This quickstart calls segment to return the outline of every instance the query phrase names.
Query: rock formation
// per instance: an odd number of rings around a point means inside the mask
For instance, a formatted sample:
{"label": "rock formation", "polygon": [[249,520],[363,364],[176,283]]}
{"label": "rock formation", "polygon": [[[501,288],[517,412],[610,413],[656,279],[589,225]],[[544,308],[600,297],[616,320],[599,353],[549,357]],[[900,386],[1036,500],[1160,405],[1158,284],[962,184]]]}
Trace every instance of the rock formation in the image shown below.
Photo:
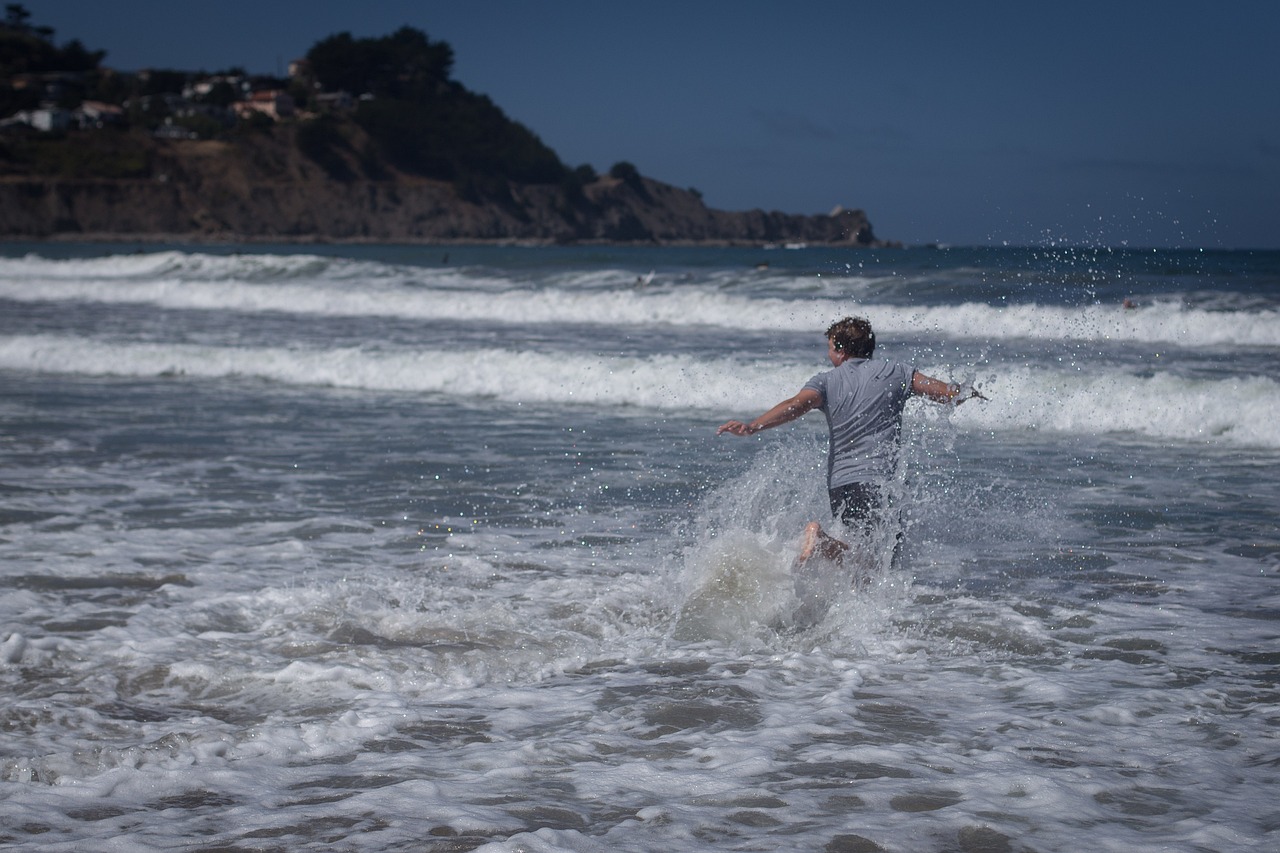
{"label": "rock formation", "polygon": [[[64,164],[59,170],[0,167],[0,236],[10,239],[144,239],[403,242],[436,243],[477,241],[761,244],[793,242],[871,246],[879,244],[864,213],[860,209],[807,216],[762,211],[728,212],[708,208],[698,194],[635,175],[628,180],[605,176],[581,185],[508,184],[479,193],[463,193],[455,183],[432,180],[361,162],[353,145],[343,168],[323,168],[296,145],[296,129],[283,125],[223,140],[158,139],[138,134],[103,136],[80,134],[60,142]],[[127,146],[130,168],[112,171],[94,166]]]}

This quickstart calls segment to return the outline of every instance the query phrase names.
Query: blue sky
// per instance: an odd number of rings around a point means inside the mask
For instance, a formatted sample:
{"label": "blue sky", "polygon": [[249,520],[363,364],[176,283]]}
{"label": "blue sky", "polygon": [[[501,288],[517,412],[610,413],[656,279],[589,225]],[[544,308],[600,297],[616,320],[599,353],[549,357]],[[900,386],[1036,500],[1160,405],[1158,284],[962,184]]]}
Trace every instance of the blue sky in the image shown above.
{"label": "blue sky", "polygon": [[625,159],[651,178],[699,190],[713,208],[819,213],[840,205],[865,208],[879,237],[912,243],[1280,248],[1280,1],[1228,0],[1218,4],[1165,0],[874,3],[736,0],[540,0],[364,0],[222,0],[211,4],[166,0],[27,0],[33,23],[55,27],[58,43],[77,37],[115,68],[245,69],[272,74],[327,35],[382,36],[407,23],[454,47],[456,79],[537,133],[570,166],[587,163],[602,171]]}

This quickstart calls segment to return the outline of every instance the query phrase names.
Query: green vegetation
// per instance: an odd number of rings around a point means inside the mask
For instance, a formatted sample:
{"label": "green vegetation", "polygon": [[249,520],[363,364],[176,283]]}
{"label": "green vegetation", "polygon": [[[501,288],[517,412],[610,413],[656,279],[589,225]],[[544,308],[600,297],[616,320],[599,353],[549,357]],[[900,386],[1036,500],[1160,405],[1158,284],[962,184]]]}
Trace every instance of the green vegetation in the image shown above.
{"label": "green vegetation", "polygon": [[345,91],[360,97],[353,120],[368,133],[390,164],[405,172],[454,182],[470,196],[506,196],[505,183],[557,183],[569,173],[556,154],[526,127],[510,120],[489,98],[471,92],[450,78],[453,61],[453,49],[444,42],[432,42],[423,32],[405,26],[387,37],[354,39],[348,32],[332,36],[316,44],[306,55],[315,84],[321,92]]}
{"label": "green vegetation", "polygon": [[[30,14],[21,4],[7,4],[5,17],[0,24],[0,96],[0,118],[20,110],[37,108],[43,100],[52,100],[60,105],[78,101],[89,88],[97,89],[98,67],[105,55],[104,51],[89,51],[77,39],[60,48],[53,44],[53,29],[29,25]],[[32,85],[34,78],[47,77],[56,85],[51,88]]]}
{"label": "green vegetation", "polygon": [[453,50],[447,43],[430,41],[426,34],[406,26],[388,37],[355,39],[347,32],[331,36],[313,46],[306,55],[314,79],[327,91],[346,91],[356,95],[368,94],[374,97],[414,103],[430,102],[445,94],[452,84],[450,78],[453,62]]}
{"label": "green vegetation", "polygon": [[620,161],[612,166],[609,173],[611,177],[619,180],[643,198],[649,198],[649,194],[644,185],[639,171],[634,165],[626,161]]}
{"label": "green vegetation", "polygon": [[53,30],[47,27],[34,27],[29,24],[30,13],[20,4],[6,4],[6,15],[0,26],[0,74],[7,78],[20,74],[53,72],[82,73],[95,70],[106,55],[104,51],[89,52],[78,40],[73,40],[59,50],[52,42]]}
{"label": "green vegetation", "polygon": [[150,166],[148,150],[123,133],[113,131],[103,134],[94,146],[80,145],[78,140],[67,137],[0,139],[0,162],[6,161],[24,163],[32,173],[43,176],[67,179],[123,179],[144,177],[149,174]]}
{"label": "green vegetation", "polygon": [[296,142],[299,150],[323,169],[332,179],[346,181],[357,177],[343,153],[351,151],[351,145],[343,134],[339,122],[327,115],[316,119],[302,123],[298,128]]}

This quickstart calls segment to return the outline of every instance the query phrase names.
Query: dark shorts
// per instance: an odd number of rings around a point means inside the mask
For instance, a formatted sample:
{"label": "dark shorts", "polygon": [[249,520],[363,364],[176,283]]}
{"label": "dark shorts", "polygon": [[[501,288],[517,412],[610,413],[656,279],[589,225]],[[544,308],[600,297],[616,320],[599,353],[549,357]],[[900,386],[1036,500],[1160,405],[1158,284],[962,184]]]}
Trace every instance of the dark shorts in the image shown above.
{"label": "dark shorts", "polygon": [[886,502],[883,489],[876,484],[856,482],[829,489],[829,497],[832,514],[846,526],[868,528],[874,524]]}
{"label": "dark shorts", "polygon": [[869,483],[852,483],[828,490],[832,513],[842,524],[847,534],[851,534],[855,537],[866,537],[871,541],[892,541],[891,564],[899,565],[904,538],[904,528],[901,507],[896,506],[892,492],[880,485]]}

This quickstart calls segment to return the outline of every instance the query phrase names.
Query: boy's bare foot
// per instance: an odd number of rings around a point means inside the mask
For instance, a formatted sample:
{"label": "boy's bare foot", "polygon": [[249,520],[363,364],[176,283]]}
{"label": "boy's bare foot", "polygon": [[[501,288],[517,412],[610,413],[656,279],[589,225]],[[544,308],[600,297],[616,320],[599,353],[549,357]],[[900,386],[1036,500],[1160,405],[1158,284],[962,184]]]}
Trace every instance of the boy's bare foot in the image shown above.
{"label": "boy's bare foot", "polygon": [[801,547],[797,562],[803,563],[809,559],[816,553],[828,560],[839,561],[851,547],[846,543],[825,533],[818,522],[809,522],[805,527],[802,533]]}
{"label": "boy's bare foot", "polygon": [[810,522],[804,528],[802,534],[801,547],[798,559],[801,563],[811,558],[819,543],[819,536],[823,534],[820,525],[816,522]]}

